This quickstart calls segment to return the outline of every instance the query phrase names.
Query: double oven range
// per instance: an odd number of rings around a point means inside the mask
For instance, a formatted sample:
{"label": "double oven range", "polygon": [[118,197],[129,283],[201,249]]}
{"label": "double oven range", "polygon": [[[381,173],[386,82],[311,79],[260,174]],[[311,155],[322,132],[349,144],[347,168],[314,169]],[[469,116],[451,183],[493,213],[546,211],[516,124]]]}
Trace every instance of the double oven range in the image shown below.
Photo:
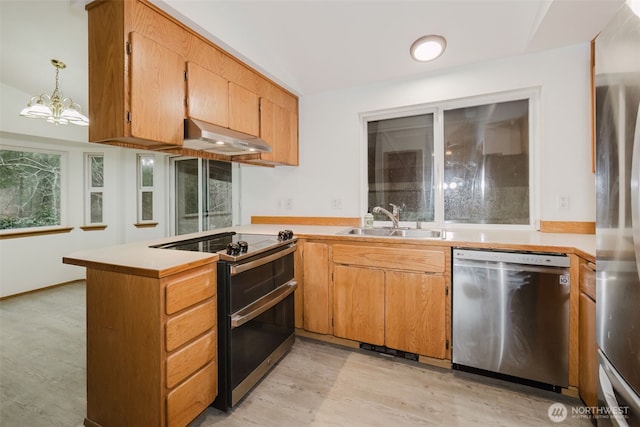
{"label": "double oven range", "polygon": [[297,240],[290,230],[283,230],[276,235],[240,234],[233,232],[219,233],[162,245],[158,248],[218,253],[219,257],[217,279],[218,289],[218,396],[212,406],[225,411],[236,405],[287,352],[294,343],[295,336],[294,313],[294,292],[298,285],[294,278],[294,255]]}

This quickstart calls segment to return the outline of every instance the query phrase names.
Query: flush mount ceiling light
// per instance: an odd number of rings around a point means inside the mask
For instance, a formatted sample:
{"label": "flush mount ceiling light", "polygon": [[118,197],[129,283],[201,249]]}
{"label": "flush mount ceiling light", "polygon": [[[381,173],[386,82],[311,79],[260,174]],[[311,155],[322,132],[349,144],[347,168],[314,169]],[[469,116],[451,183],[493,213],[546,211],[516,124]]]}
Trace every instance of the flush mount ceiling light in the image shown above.
{"label": "flush mount ceiling light", "polygon": [[433,60],[439,57],[444,52],[446,45],[446,41],[442,36],[436,35],[427,35],[418,39],[411,45],[410,52],[413,59],[420,62],[424,62]]}
{"label": "flush mount ceiling light", "polygon": [[62,93],[59,90],[59,70],[67,67],[62,61],[53,58],[50,63],[56,68],[55,88],[51,96],[44,94],[32,97],[27,106],[20,112],[20,116],[31,118],[39,118],[46,119],[49,123],[66,125],[71,124],[81,126],[88,126],[88,118],[81,113],[81,107],[69,98],[64,98]]}

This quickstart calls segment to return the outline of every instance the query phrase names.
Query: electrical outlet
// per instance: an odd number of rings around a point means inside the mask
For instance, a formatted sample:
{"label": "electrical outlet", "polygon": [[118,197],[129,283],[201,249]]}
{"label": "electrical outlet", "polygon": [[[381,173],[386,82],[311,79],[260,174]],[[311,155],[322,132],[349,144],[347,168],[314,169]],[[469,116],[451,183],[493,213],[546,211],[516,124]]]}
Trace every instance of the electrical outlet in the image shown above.
{"label": "electrical outlet", "polygon": [[337,210],[341,210],[342,208],[342,200],[339,198],[333,198],[331,202],[332,209]]}
{"label": "electrical outlet", "polygon": [[284,208],[284,209],[289,210],[293,209],[292,208],[293,202],[291,198],[285,198],[283,202]]}
{"label": "electrical outlet", "polygon": [[569,208],[569,196],[567,195],[559,195],[557,201],[557,205],[558,209],[564,210],[568,210]]}

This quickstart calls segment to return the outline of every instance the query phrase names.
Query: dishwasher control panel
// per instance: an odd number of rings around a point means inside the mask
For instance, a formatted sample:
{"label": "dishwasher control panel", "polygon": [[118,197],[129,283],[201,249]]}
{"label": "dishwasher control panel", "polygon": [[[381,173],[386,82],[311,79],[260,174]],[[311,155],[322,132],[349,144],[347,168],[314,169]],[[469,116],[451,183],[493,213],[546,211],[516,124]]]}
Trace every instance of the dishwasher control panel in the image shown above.
{"label": "dishwasher control panel", "polygon": [[558,267],[570,267],[570,258],[564,254],[524,252],[513,252],[480,250],[453,248],[453,259],[459,259],[479,261],[497,262],[519,264],[536,265]]}

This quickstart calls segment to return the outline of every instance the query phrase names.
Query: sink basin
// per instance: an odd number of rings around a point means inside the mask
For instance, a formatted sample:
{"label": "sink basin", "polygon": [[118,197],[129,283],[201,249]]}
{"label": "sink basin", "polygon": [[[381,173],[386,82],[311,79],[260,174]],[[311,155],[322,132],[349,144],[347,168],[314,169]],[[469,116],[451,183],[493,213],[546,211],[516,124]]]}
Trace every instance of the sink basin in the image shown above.
{"label": "sink basin", "polygon": [[398,237],[424,239],[445,239],[445,230],[422,229],[394,228],[367,228],[357,227],[355,228],[350,228],[340,232],[337,234],[344,235],[371,236],[380,237]]}

